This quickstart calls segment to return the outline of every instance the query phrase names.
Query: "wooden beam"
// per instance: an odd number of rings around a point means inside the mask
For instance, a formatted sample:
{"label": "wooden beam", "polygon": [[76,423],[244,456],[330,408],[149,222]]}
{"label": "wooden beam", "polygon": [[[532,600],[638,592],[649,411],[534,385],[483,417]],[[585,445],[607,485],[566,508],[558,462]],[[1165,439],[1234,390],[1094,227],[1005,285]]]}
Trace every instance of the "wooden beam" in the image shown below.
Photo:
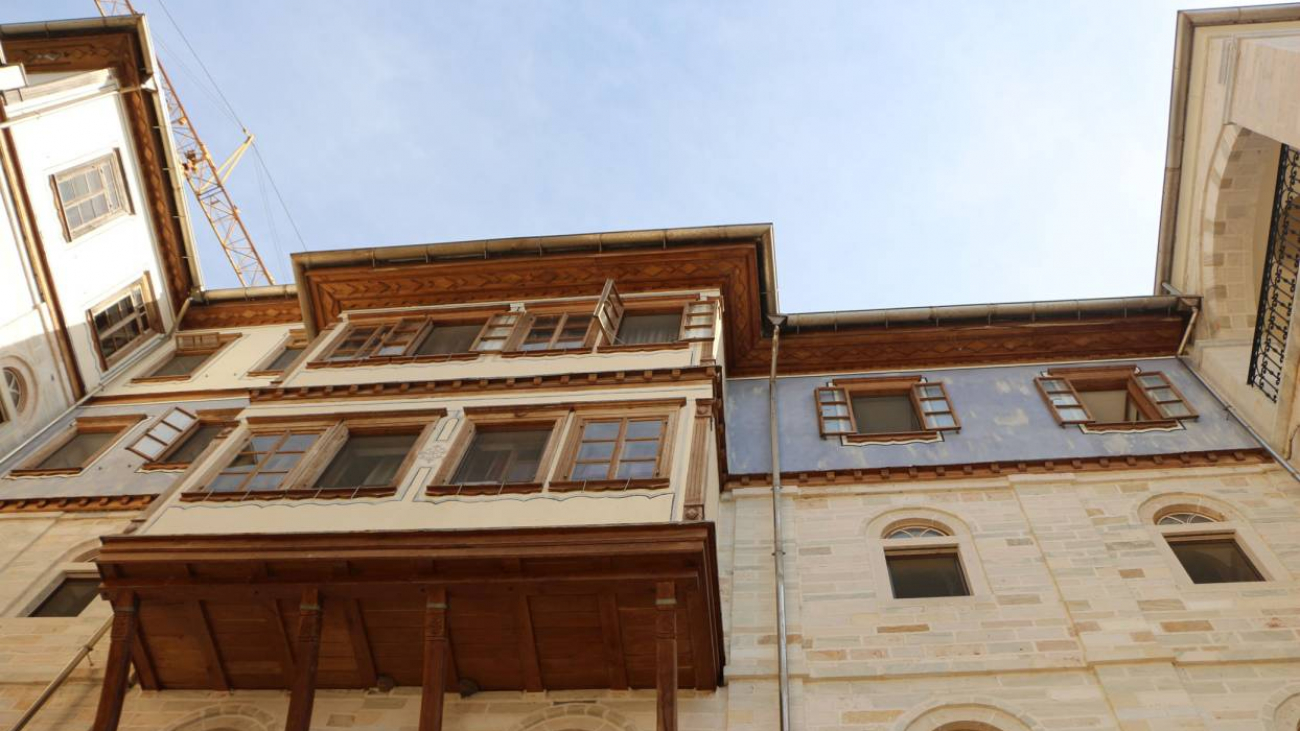
{"label": "wooden beam", "polygon": [[296,641],[296,654],[297,661],[286,722],[285,731],[310,731],[315,688],[317,663],[319,654],[322,617],[321,599],[317,590],[308,590],[303,592],[300,605],[299,623]]}
{"label": "wooden beam", "polygon": [[656,648],[656,684],[657,698],[656,707],[657,731],[677,731],[677,684],[678,676],[676,640],[676,614],[677,604],[675,588],[673,582],[659,582],[656,586],[656,617],[655,626]]}
{"label": "wooden beam", "polygon": [[442,727],[448,656],[447,615],[447,595],[445,589],[429,589],[426,596],[424,640],[423,685],[418,731],[441,731]]}
{"label": "wooden beam", "polygon": [[211,630],[211,625],[201,601],[194,600],[186,603],[190,617],[189,622],[193,636],[198,643],[207,668],[207,672],[213,688],[224,691],[230,691],[230,686],[228,678]]}
{"label": "wooden beam", "polygon": [[345,618],[360,680],[365,687],[375,687],[378,682],[378,676],[368,636],[358,602],[355,598],[341,599],[341,604],[345,611]]}
{"label": "wooden beam", "polygon": [[141,628],[137,627],[131,650],[131,660],[139,679],[142,688],[149,690],[159,690],[160,686],[154,665],[143,638]]}
{"label": "wooden beam", "polygon": [[281,658],[285,687],[292,687],[295,676],[295,661],[292,643],[284,625],[284,620],[278,600],[273,599],[263,602],[256,602],[265,610],[267,621],[271,624],[274,637],[273,644]]}
{"label": "wooden beam", "polygon": [[612,593],[600,594],[600,621],[610,687],[616,690],[625,690],[629,688],[621,631],[621,627],[617,604],[616,595]]}
{"label": "wooden beam", "polygon": [[125,592],[112,598],[113,615],[108,655],[100,698],[92,731],[117,731],[124,702],[131,658],[131,650],[138,626],[138,598],[131,592]]}
{"label": "wooden beam", "polygon": [[540,663],[527,595],[520,591],[516,596],[514,604],[517,639],[518,655],[522,672],[524,689],[531,692],[538,692],[544,689],[541,676]]}

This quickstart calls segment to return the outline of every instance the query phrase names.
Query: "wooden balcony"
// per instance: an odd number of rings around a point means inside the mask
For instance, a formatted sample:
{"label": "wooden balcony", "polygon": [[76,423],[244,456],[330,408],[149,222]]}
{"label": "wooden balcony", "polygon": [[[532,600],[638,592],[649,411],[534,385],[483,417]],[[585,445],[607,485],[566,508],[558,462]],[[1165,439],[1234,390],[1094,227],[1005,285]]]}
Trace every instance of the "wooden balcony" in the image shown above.
{"label": "wooden balcony", "polygon": [[443,692],[489,690],[658,689],[663,728],[675,728],[675,689],[715,689],[721,680],[723,653],[713,524],[699,523],[497,530],[200,536],[156,535],[106,537],[99,560],[104,592],[115,608],[116,620],[96,731],[115,729],[129,663],[146,689],[292,689],[288,729],[308,729],[314,688],[362,689],[388,682],[425,688],[420,730],[440,728]]}

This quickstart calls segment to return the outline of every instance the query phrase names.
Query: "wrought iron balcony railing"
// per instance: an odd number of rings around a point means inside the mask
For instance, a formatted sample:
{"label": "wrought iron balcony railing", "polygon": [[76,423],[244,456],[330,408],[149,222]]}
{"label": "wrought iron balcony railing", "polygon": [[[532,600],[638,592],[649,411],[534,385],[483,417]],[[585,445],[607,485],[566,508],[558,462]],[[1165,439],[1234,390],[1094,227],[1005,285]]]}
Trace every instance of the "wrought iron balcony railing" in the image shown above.
{"label": "wrought iron balcony railing", "polygon": [[1286,346],[1297,290],[1297,276],[1300,271],[1300,151],[1282,144],[1266,257],[1263,270],[1248,381],[1276,403],[1282,386]]}

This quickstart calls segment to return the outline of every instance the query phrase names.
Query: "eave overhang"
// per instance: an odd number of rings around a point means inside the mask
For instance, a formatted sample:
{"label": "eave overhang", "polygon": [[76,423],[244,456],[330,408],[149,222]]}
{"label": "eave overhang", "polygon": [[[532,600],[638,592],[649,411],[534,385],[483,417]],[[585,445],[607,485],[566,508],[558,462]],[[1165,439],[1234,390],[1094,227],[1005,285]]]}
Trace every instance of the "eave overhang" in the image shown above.
{"label": "eave overhang", "polygon": [[139,634],[131,655],[143,686],[152,689],[287,689],[294,675],[293,638],[303,592],[318,592],[323,619],[319,688],[369,688],[385,675],[400,685],[421,686],[423,632],[426,595],[444,590],[451,651],[448,687],[527,691],[609,688],[655,688],[655,593],[666,581],[676,589],[678,687],[712,690],[722,681],[723,647],[714,526],[709,522],[609,526],[335,534],[163,535],[106,536],[98,560],[105,595],[116,604],[138,601]]}

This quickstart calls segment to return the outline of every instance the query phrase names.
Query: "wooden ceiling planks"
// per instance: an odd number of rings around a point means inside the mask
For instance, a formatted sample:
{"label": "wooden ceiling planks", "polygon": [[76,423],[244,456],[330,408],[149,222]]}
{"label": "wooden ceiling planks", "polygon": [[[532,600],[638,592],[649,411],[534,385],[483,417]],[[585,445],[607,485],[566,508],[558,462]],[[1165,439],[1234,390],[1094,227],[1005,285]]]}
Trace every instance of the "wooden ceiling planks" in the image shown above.
{"label": "wooden ceiling planks", "polygon": [[475,687],[485,690],[541,690],[655,687],[655,590],[667,580],[686,601],[677,606],[677,674],[681,687],[715,689],[721,674],[721,624],[711,523],[627,526],[348,535],[324,543],[321,536],[124,536],[107,538],[99,560],[108,596],[136,594],[140,602],[139,663],[144,687],[200,689],[273,689],[290,687],[294,674],[294,645],[300,613],[298,595],[319,591],[321,624],[315,683],[319,688],[370,688],[386,675],[400,685],[421,686],[426,593],[445,591],[450,652],[446,672],[448,688]]}

